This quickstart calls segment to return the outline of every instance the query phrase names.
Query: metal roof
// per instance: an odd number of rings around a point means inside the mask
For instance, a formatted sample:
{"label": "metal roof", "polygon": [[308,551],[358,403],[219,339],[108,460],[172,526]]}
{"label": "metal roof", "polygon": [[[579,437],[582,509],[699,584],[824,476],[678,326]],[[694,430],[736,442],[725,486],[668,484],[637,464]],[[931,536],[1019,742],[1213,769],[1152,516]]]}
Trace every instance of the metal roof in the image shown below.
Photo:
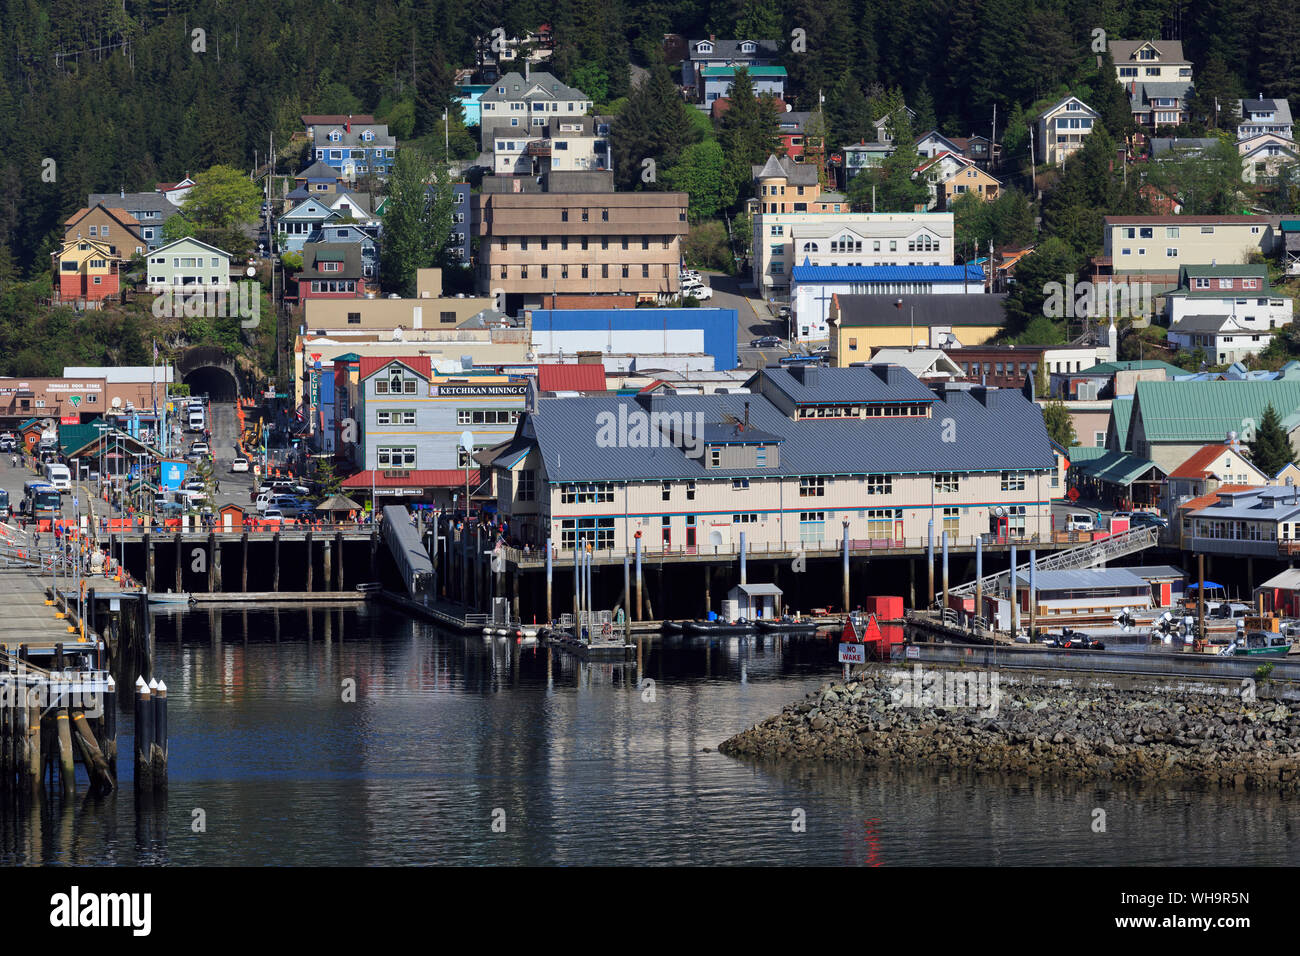
{"label": "metal roof", "polygon": [[[1148,582],[1128,568],[1090,568],[1086,569],[1036,571],[1035,586],[1037,591],[1070,590],[1084,590],[1094,588],[1145,588],[1149,586]],[[1017,574],[1018,582],[1023,585],[1029,585],[1028,572]]]}
{"label": "metal roof", "polygon": [[1149,442],[1210,444],[1223,441],[1229,431],[1242,432],[1244,421],[1253,420],[1258,425],[1270,403],[1283,419],[1300,408],[1300,381],[1292,378],[1260,381],[1195,381],[1139,382],[1135,388],[1134,425],[1140,420],[1145,438]]}
{"label": "metal roof", "polygon": [[1157,565],[1153,566],[1142,566],[1130,567],[1126,569],[1145,580],[1178,579],[1186,579],[1188,575],[1183,569],[1170,565]]}
{"label": "metal roof", "polygon": [[[904,295],[836,294],[835,299],[839,306],[841,325],[847,327],[888,326],[904,326],[912,323],[912,311],[914,306],[916,326],[923,328],[938,326],[956,327],[969,326],[1002,326],[1005,322],[1005,294],[926,294]],[[902,306],[896,305],[901,298]]]}
{"label": "metal roof", "polygon": [[1248,519],[1268,521],[1290,521],[1300,514],[1300,501],[1297,497],[1297,488],[1274,487],[1251,488],[1247,491],[1224,493],[1220,491],[1216,502],[1192,512],[1193,517],[1216,519]]}
{"label": "metal roof", "polygon": [[737,584],[732,590],[737,590],[742,591],[751,596],[780,596],[784,593],[781,588],[773,584],[768,583],[760,584],[746,584]]}
{"label": "metal roof", "polygon": [[760,376],[765,386],[769,385],[790,398],[796,405],[815,404],[910,403],[934,403],[937,395],[901,366],[882,364],[836,369],[808,366],[798,369],[780,368],[768,369]]}
{"label": "metal roof", "polygon": [[1079,473],[1106,483],[1126,487],[1130,485],[1142,475],[1153,469],[1162,474],[1163,470],[1149,460],[1126,452],[1108,451],[1102,455],[1081,464],[1078,469]]}
{"label": "metal roof", "polygon": [[[662,395],[652,407],[650,396],[592,396],[538,400],[536,411],[524,416],[518,434],[522,440],[536,440],[550,482],[687,479],[776,476],[888,474],[1052,469],[1056,463],[1039,408],[1015,389],[987,389],[982,400],[972,391],[947,392],[937,397],[931,417],[875,417],[863,419],[790,419],[761,394]],[[702,436],[694,449],[671,446],[659,435],[659,447],[628,447],[626,441],[603,446],[595,440],[601,427],[635,412],[653,411],[695,416],[691,421],[719,423],[724,412],[743,421],[748,402],[750,429],[784,438],[779,463],[763,468],[707,469],[702,453],[692,458],[686,451],[702,452]],[[821,369],[833,375],[868,370]],[[945,433],[957,436],[957,441],[943,441]]]}

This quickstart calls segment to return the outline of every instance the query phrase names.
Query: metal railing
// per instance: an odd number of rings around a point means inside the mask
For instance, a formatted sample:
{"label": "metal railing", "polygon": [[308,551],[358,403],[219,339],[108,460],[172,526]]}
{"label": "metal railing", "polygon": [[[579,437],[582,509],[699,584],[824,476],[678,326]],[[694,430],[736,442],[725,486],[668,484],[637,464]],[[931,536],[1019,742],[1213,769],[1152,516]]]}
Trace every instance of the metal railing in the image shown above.
{"label": "metal railing", "polygon": [[[1048,555],[1035,561],[1034,566],[1037,571],[1067,570],[1092,567],[1103,562],[1158,545],[1159,531],[1155,528],[1141,528],[1119,533],[1085,545]],[[977,582],[971,582],[949,590],[951,594],[962,596],[973,594],[979,584],[984,594],[991,594],[1006,590],[1002,582],[1009,582],[1009,571],[1002,571],[985,576]],[[1029,570],[1029,562],[1016,565],[1016,573]]]}

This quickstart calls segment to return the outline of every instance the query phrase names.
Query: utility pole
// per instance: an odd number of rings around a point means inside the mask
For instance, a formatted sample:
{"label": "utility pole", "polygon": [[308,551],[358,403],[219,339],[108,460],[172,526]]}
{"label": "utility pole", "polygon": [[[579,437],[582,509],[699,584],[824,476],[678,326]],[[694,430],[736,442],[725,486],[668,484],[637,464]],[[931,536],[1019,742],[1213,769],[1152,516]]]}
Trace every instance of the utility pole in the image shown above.
{"label": "utility pole", "polygon": [[994,165],[994,161],[996,138],[996,102],[993,105],[993,114],[991,136],[989,151],[989,165],[991,169]]}

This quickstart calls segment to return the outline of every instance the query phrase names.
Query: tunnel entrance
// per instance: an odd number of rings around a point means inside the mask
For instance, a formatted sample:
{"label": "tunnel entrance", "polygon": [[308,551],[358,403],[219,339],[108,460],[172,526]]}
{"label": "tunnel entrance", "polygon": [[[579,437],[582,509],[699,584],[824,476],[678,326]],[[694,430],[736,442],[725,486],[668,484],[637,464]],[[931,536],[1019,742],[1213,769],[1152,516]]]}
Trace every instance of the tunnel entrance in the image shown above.
{"label": "tunnel entrance", "polygon": [[211,401],[223,403],[235,403],[239,397],[239,389],[235,376],[227,369],[215,366],[200,366],[183,375],[183,382],[189,386],[192,395],[208,395]]}

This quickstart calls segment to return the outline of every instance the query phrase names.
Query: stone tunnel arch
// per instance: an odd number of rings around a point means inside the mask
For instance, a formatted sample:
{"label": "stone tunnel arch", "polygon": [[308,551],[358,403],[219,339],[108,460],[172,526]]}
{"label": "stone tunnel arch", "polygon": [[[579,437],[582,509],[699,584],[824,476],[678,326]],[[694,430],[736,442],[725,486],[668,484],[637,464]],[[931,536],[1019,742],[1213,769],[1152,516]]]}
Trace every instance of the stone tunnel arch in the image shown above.
{"label": "stone tunnel arch", "polygon": [[242,391],[233,356],[223,349],[214,347],[195,347],[186,350],[177,360],[177,369],[182,381],[190,386],[191,394],[208,395],[213,401],[227,403],[237,402]]}

